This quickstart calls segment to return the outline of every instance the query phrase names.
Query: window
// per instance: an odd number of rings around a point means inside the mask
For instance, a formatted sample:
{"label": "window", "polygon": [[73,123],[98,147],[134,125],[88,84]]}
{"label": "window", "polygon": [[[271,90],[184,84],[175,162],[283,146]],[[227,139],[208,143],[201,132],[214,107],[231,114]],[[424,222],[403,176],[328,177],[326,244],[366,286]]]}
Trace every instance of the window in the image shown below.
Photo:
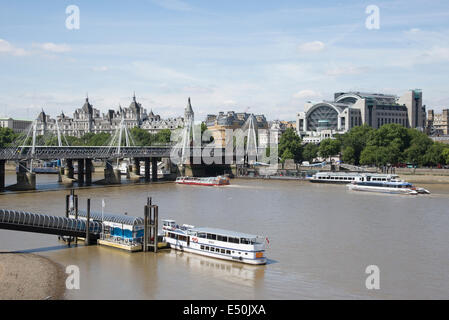
{"label": "window", "polygon": [[222,249],[220,250],[222,254],[225,254],[225,249]]}
{"label": "window", "polygon": [[239,239],[237,238],[229,237],[228,240],[228,242],[235,243],[239,244],[237,243],[239,243]]}
{"label": "window", "polygon": [[201,250],[204,250],[204,245],[202,245],[200,246]]}
{"label": "window", "polygon": [[215,248],[214,247],[210,247],[210,251],[213,252],[215,251]]}
{"label": "window", "polygon": [[228,241],[228,237],[227,236],[223,236],[217,235],[217,240],[220,241],[226,242]]}
{"label": "window", "polygon": [[208,251],[210,249],[208,248],[210,247],[206,246],[203,248]]}
{"label": "window", "polygon": [[207,237],[207,239],[216,240],[216,235],[214,234],[209,234],[208,232]]}
{"label": "window", "polygon": [[206,238],[206,233],[198,233],[198,237],[201,238]]}
{"label": "window", "polygon": [[249,244],[250,243],[248,239],[244,238],[241,238],[240,241],[240,243],[245,244]]}
{"label": "window", "polygon": [[226,254],[231,254],[231,251],[230,250],[226,250]]}

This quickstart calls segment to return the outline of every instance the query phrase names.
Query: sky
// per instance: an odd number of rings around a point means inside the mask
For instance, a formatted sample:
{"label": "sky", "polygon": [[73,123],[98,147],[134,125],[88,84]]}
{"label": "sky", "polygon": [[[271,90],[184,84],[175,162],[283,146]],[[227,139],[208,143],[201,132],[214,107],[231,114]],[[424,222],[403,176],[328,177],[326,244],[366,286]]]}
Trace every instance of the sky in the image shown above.
{"label": "sky", "polygon": [[[307,101],[332,100],[334,92],[351,91],[375,92],[400,95],[411,89],[422,89],[424,103],[428,109],[439,111],[449,106],[449,0],[328,1],[252,0],[199,0],[61,1],[10,1],[0,0],[0,116],[33,120],[42,109],[54,117],[62,112],[71,116],[75,109],[82,107],[87,93],[91,103],[102,112],[130,105],[134,91],[142,106],[165,118],[181,116],[190,96],[196,120],[204,120],[206,115],[231,110],[265,115],[268,120],[294,120]],[[72,15],[65,10],[70,4],[79,7],[79,29],[68,29],[65,22]],[[371,4],[379,8],[379,29],[367,28],[367,19],[371,21],[372,11],[366,11]]]}

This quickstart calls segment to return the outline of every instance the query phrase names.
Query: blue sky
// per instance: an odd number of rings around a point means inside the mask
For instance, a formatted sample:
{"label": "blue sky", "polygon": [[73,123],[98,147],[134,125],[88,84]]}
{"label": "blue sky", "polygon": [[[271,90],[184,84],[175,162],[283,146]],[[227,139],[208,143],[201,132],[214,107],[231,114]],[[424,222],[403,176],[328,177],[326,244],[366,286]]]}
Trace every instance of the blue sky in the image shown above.
{"label": "blue sky", "polygon": [[[103,111],[129,105],[134,90],[143,106],[166,118],[181,115],[190,95],[197,120],[203,120],[206,114],[230,110],[263,113],[270,119],[294,120],[306,101],[331,100],[334,92],[353,90],[401,94],[410,89],[422,88],[425,105],[438,111],[449,106],[449,1],[390,0],[386,1],[255,1],[251,0],[231,1],[138,0],[128,1],[2,1],[0,7],[0,115],[21,118],[34,118],[41,109],[54,116],[62,111],[71,115],[75,108],[81,107],[87,91],[93,106]],[[380,29],[368,30],[364,24],[368,16],[365,10],[369,4],[380,8]],[[80,30],[66,29],[66,8],[76,4],[80,10]]]}

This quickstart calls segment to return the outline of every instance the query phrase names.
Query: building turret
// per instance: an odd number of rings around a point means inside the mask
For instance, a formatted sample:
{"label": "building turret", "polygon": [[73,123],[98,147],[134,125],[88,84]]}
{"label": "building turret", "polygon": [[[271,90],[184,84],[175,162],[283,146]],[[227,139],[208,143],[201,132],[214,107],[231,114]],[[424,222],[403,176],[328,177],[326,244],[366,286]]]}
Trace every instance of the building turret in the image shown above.
{"label": "building turret", "polygon": [[194,113],[191,104],[190,96],[188,99],[188,103],[185,109],[185,120],[190,119],[192,122],[194,118]]}

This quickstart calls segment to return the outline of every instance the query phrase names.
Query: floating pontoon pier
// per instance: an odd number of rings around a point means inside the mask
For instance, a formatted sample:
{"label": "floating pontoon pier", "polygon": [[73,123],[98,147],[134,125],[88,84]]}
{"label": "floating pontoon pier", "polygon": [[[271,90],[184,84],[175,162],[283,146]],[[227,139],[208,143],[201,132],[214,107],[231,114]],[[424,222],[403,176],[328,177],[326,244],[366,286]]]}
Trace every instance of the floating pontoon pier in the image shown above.
{"label": "floating pontoon pier", "polygon": [[126,215],[98,212],[90,210],[90,205],[91,199],[87,199],[87,210],[80,210],[78,206],[78,197],[72,189],[70,194],[66,196],[66,204],[65,217],[5,209],[0,209],[0,229],[5,229],[58,235],[69,242],[77,242],[80,238],[84,239],[86,245],[96,244],[105,245],[134,252],[135,251],[150,251],[157,252],[158,247],[163,247],[164,243],[158,243],[158,206],[152,204],[151,198],[147,198],[147,203],[144,207],[144,217],[139,217]]}

